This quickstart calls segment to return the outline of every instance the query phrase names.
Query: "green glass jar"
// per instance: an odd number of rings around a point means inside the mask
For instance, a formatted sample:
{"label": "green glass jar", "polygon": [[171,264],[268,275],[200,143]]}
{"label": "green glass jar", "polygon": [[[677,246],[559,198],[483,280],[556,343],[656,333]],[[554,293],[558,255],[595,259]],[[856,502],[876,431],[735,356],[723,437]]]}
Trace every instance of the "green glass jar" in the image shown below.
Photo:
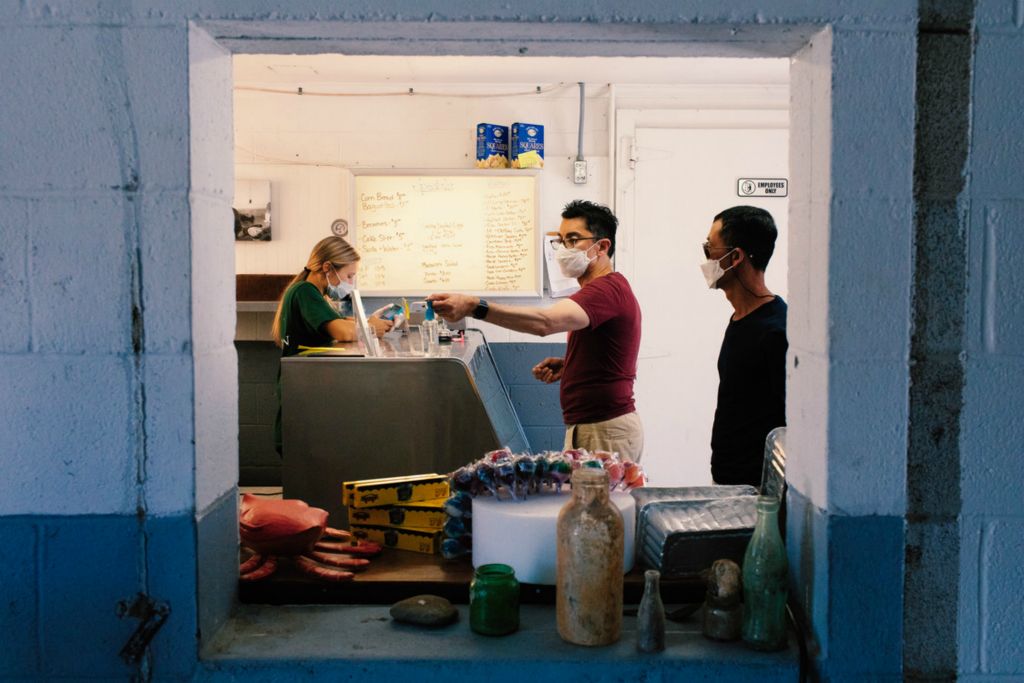
{"label": "green glass jar", "polygon": [[519,606],[520,588],[512,567],[502,564],[487,564],[477,568],[469,589],[470,597],[470,626],[473,631],[480,634],[492,636],[506,635],[517,630],[519,625]]}

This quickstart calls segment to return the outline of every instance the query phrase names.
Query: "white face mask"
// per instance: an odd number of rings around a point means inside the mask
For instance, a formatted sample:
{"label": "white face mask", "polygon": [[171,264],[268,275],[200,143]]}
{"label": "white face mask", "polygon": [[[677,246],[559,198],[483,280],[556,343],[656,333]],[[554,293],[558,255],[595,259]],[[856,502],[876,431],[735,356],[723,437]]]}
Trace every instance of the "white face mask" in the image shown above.
{"label": "white face mask", "polygon": [[709,288],[713,289],[717,288],[718,283],[727,271],[732,269],[735,266],[731,266],[727,269],[723,269],[720,263],[721,259],[728,257],[736,249],[733,249],[719,259],[709,259],[699,265]]}
{"label": "white face mask", "polygon": [[337,285],[330,283],[330,276],[329,271],[325,275],[328,292],[333,299],[340,301],[349,295],[354,290],[354,285],[347,281],[339,279],[339,283]]}
{"label": "white face mask", "polygon": [[555,258],[563,275],[568,278],[578,278],[586,272],[588,266],[596,257],[587,258],[587,250],[573,249],[569,249],[562,244],[555,250]]}

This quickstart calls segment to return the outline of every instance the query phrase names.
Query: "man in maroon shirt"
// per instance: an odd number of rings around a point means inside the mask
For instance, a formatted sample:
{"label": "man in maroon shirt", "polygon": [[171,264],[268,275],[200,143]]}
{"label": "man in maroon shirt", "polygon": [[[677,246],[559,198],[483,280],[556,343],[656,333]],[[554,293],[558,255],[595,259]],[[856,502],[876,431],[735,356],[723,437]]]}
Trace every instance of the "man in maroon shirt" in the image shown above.
{"label": "man in maroon shirt", "polygon": [[452,323],[470,316],[513,330],[543,336],[568,331],[566,358],[546,358],[533,368],[534,377],[546,383],[560,381],[560,400],[566,427],[565,448],[583,448],[616,452],[625,459],[639,461],[643,446],[642,426],[635,409],[633,393],[641,331],[640,307],[627,280],[613,268],[617,219],[608,208],[591,202],[577,200],[565,206],[559,230],[551,239],[559,266],[565,276],[576,278],[581,288],[578,292],[547,307],[532,307],[492,304],[478,297],[458,294],[433,294],[428,298],[441,316]]}

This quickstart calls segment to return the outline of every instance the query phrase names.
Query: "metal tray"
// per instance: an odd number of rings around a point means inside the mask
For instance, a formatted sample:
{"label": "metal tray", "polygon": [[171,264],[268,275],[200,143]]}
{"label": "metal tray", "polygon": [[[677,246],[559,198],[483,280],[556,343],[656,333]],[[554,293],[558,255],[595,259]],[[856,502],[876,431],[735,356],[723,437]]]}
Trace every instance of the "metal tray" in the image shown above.
{"label": "metal tray", "polygon": [[637,546],[638,557],[647,565],[659,569],[665,578],[676,578],[698,574],[718,559],[726,558],[741,562],[756,521],[756,495],[739,495],[710,500],[706,499],[654,501],[644,504],[638,515]]}

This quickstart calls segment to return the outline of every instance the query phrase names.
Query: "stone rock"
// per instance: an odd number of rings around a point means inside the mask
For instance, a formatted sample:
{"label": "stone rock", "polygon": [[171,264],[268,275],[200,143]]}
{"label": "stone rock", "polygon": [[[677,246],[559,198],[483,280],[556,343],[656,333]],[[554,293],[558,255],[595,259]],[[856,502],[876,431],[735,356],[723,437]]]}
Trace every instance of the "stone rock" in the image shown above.
{"label": "stone rock", "polygon": [[446,599],[438,596],[425,594],[411,597],[396,603],[390,608],[390,615],[395,621],[430,627],[437,627],[449,625],[458,620],[458,610]]}

